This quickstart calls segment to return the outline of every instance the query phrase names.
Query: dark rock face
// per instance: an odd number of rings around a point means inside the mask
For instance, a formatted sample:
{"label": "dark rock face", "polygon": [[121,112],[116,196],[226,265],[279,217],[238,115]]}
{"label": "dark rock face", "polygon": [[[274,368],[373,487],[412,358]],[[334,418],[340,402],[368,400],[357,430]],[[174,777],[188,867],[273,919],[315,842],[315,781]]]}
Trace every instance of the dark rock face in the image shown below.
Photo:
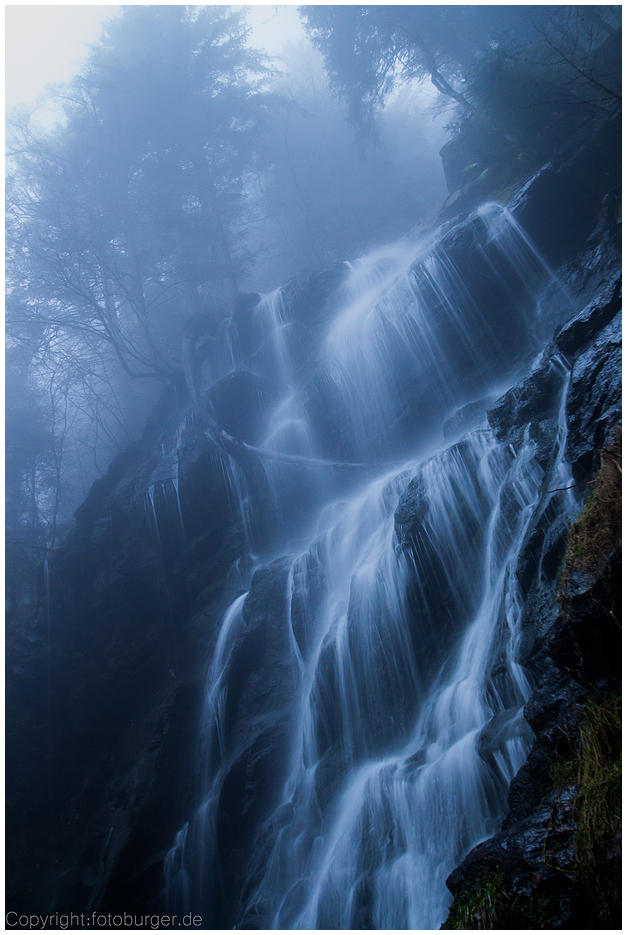
{"label": "dark rock face", "polygon": [[[195,750],[208,654],[217,641],[219,619],[234,598],[249,590],[228,676],[227,737],[234,755],[219,798],[219,864],[212,892],[216,925],[230,928],[238,915],[232,895],[243,890],[245,857],[259,834],[258,862],[264,861],[260,823],[282,781],[288,710],[294,684],[285,605],[287,566],[279,560],[252,574],[251,548],[271,538],[275,518],[257,459],[233,456],[209,437],[200,414],[183,423],[187,401],[172,388],[148,423],[143,439],[118,456],[76,513],[77,526],[42,571],[40,607],[29,623],[7,634],[7,757],[11,767],[7,778],[8,906],[18,912],[162,910],[163,854],[195,808]],[[527,661],[539,684],[525,711],[535,739],[530,756],[510,788],[509,811],[499,835],[476,848],[449,880],[456,893],[476,887],[478,871],[502,872],[512,903],[503,918],[512,927],[576,927],[584,917],[595,923],[570,876],[576,827],[573,787],[556,785],[552,775],[553,757],[569,754],[591,694],[614,691],[619,680],[616,620],[620,582],[618,552],[594,580],[574,580],[560,609],[555,602],[555,583],[564,550],[564,532],[548,508],[516,569],[526,601]],[[573,367],[567,401],[568,451],[577,482],[588,480],[620,414],[619,290],[613,278],[587,309],[562,328],[534,371],[489,409],[488,419],[498,437],[516,446],[526,429],[537,439],[539,453],[554,444],[562,367]],[[608,130],[597,146],[606,149],[597,176],[584,171],[596,157],[573,151],[571,161],[550,166],[526,188],[517,213],[554,262],[568,261],[603,218],[612,217],[615,139]],[[487,268],[500,262],[484,233],[467,226],[444,243],[468,282],[489,338],[481,361],[473,360],[444,306],[436,326],[446,335],[454,365],[467,375],[460,395],[481,394],[512,353],[520,363],[530,351],[526,328],[528,303],[496,289]],[[332,296],[347,275],[343,266],[292,280],[284,292],[291,322],[289,336],[308,381],[308,408],[329,450],[342,453],[344,426],[329,380],[309,362],[309,352],[330,314]],[[260,416],[275,399],[275,387],[251,372],[241,372],[212,387],[209,401],[218,422],[234,437],[255,444]],[[408,485],[395,516],[399,545],[428,567],[431,601],[445,605],[443,627],[455,602],[437,555],[420,539],[425,495],[419,476]],[[403,419],[412,432],[433,403],[428,379],[419,388],[411,377],[398,390],[406,404]],[[615,259],[614,228],[591,243],[587,284],[601,265],[594,248]],[[463,408],[448,429],[452,434],[482,418],[487,400]],[[234,485],[244,479],[253,504],[253,524],[238,511]],[[244,332],[259,296],[239,296],[235,316]],[[481,742],[486,758],[509,726],[493,722]],[[320,767],[320,795],[329,794],[335,765],[332,754]],[[294,606],[294,639],[304,647],[309,637]],[[414,649],[437,667],[437,653],[424,643]],[[414,269],[417,284],[430,288],[425,269]],[[605,190],[602,211],[592,203]],[[309,568],[314,600],[316,568]],[[572,191],[585,192],[579,204]]]}
{"label": "dark rock face", "polygon": [[621,243],[621,121],[619,117],[608,121],[591,136],[588,128],[577,133],[523,185],[520,173],[523,166],[517,159],[503,160],[503,154],[486,144],[490,134],[484,134],[469,148],[460,140],[452,141],[443,148],[442,155],[450,191],[454,191],[441,212],[442,219],[450,219],[472,210],[484,202],[499,197],[504,186],[520,185],[509,205],[516,218],[533,239],[550,265],[559,270],[572,292],[581,295],[596,291],[620,263]]}
{"label": "dark rock face", "polygon": [[601,575],[577,574],[571,576],[562,594],[561,611],[549,641],[549,652],[556,665],[568,673],[583,686],[597,685],[616,689],[621,682],[621,658],[622,636],[620,623],[621,609],[621,555],[619,551],[610,557]]}
{"label": "dark rock face", "polygon": [[242,314],[254,308],[261,301],[261,296],[257,293],[238,293],[235,300],[235,314]]}
{"label": "dark rock face", "polygon": [[[608,893],[598,897],[593,881],[583,872],[578,831],[585,805],[573,757],[592,704],[598,704],[620,685],[619,625],[614,614],[620,594],[620,562],[615,556],[605,571],[584,590],[567,598],[550,636],[544,674],[524,713],[536,736],[530,754],[509,788],[509,810],[499,834],[477,846],[446,881],[455,898],[444,929],[493,927],[507,929],[552,928],[611,928],[620,926],[620,905]],[[463,917],[464,906],[478,907],[487,881],[498,879],[499,891],[493,902],[495,924],[481,925],[480,915]],[[609,880],[620,876],[620,853],[606,840],[596,873]]]}
{"label": "dark rock face", "polygon": [[236,745],[247,744],[258,731],[258,721],[263,721],[270,712],[278,715],[283,712],[292,696],[293,684],[286,597],[289,560],[279,559],[255,573],[243,610],[244,626],[231,655],[228,700],[226,714],[226,729]]}
{"label": "dark rock face", "polygon": [[[430,305],[434,310],[432,326],[438,331],[438,346],[446,348],[447,364],[458,379],[469,389],[489,387],[495,376],[520,362],[531,349],[529,323],[534,304],[534,287],[541,283],[546,274],[540,263],[534,266],[533,258],[529,256],[529,279],[525,282],[519,281],[505,252],[500,250],[490,228],[490,209],[485,217],[480,214],[471,216],[468,222],[454,227],[444,235],[433,251],[433,257],[426,263],[418,262],[412,267],[420,294],[431,298]],[[444,283],[441,294],[435,293],[431,268],[434,261],[447,270],[452,266],[455,271]],[[452,307],[457,281],[463,282],[463,296],[458,300],[465,316],[463,328]],[[471,348],[465,336],[466,327],[476,336]]]}
{"label": "dark rock face", "polygon": [[[7,752],[12,764],[7,784],[9,870],[6,891],[12,909],[25,912],[80,911],[96,907],[114,911],[163,909],[163,855],[196,805],[196,746],[205,672],[225,608],[251,585],[250,549],[272,538],[275,523],[265,475],[256,458],[239,452],[229,453],[214,440],[203,413],[187,412],[190,403],[181,387],[167,389],[147,424],[142,439],[119,455],[76,512],[77,527],[51,558],[45,577],[42,572],[40,608],[28,624],[8,633]],[[224,784],[220,815],[225,828],[221,893],[232,893],[235,856],[232,829],[237,827],[242,848],[255,832],[257,817],[275,791],[285,738],[282,714],[291,678],[283,669],[285,631],[281,627],[285,570],[273,568],[257,576],[246,606],[246,627],[235,653],[229,708],[233,740],[243,748]],[[207,395],[208,412],[232,436],[255,445],[265,415],[276,400],[276,386],[252,372],[240,372],[219,381]],[[293,333],[306,356],[309,331],[318,327],[327,299],[346,273],[346,266],[294,282],[288,293],[290,313],[306,335]],[[260,298],[253,294],[238,297],[234,321],[244,329]],[[262,658],[276,683],[256,682],[255,670]],[[249,516],[241,515],[238,490],[245,484],[251,501]]]}
{"label": "dark rock face", "polygon": [[293,694],[297,683],[290,643],[286,596],[289,562],[278,560],[255,573],[243,610],[243,627],[230,657],[224,731],[224,743],[227,750],[234,751],[233,762],[221,789],[217,823],[217,839],[220,843],[218,876],[220,880],[218,900],[205,915],[218,928],[232,927],[235,920],[233,894],[241,891],[245,880],[248,856],[261,822],[275,804],[275,797],[281,786],[288,742],[287,726]]}
{"label": "dark rock face", "polygon": [[[575,828],[573,813],[572,792],[566,789],[548,795],[530,817],[518,823],[515,834],[503,832],[473,850],[469,856],[449,878],[447,882],[454,894],[469,891],[480,896],[480,888],[486,880],[497,879],[502,900],[495,912],[498,921],[496,925],[481,925],[481,918],[477,917],[463,926],[452,925],[447,921],[442,928],[464,927],[473,928],[489,927],[510,929],[579,928],[582,920],[569,874],[572,866],[572,840]],[[477,868],[479,864],[483,871],[478,882]],[[547,850],[551,855],[550,870],[546,858]]]}
{"label": "dark rock face", "polygon": [[462,432],[467,432],[481,425],[485,422],[487,408],[492,400],[489,398],[484,398],[467,404],[461,407],[452,414],[445,422],[443,426],[443,437],[445,441],[451,440]]}
{"label": "dark rock face", "polygon": [[428,502],[425,496],[424,482],[419,474],[410,481],[407,488],[401,497],[395,513],[395,527],[400,547],[404,549],[410,548],[420,535],[421,527],[428,509]]}
{"label": "dark rock face", "polygon": [[453,140],[447,142],[440,151],[448,190],[450,194],[454,193],[471,181],[477,178],[483,168],[478,162],[476,152],[461,140]]}
{"label": "dark rock face", "polygon": [[559,392],[565,367],[572,367],[572,373],[567,399],[567,417],[568,427],[567,458],[572,463],[576,481],[589,480],[592,466],[591,454],[606,443],[616,423],[621,400],[621,349],[620,284],[620,280],[612,282],[592,303],[560,329],[531,374],[505,394],[488,412],[488,420],[499,440],[516,444],[521,440],[524,426],[541,422],[554,416],[560,404]]}
{"label": "dark rock face", "polygon": [[576,355],[598,335],[614,318],[621,309],[622,304],[621,285],[621,278],[608,284],[584,310],[564,325],[555,336],[555,345],[560,352],[566,356]]}
{"label": "dark rock face", "polygon": [[[537,291],[547,283],[547,268],[522,239],[515,248],[524,255],[525,279],[508,249],[508,239],[499,235],[511,222],[498,206],[491,205],[455,225],[444,227],[424,255],[417,257],[408,274],[407,318],[400,325],[382,319],[381,332],[385,338],[381,354],[389,368],[389,389],[397,404],[386,432],[370,441],[372,460],[392,437],[397,449],[401,437],[411,452],[415,438],[439,429],[443,416],[453,408],[490,391],[496,381],[508,378],[522,366],[535,346],[532,323],[535,312]],[[308,389],[307,413],[327,446],[348,461],[357,459],[351,447],[351,418],[347,393],[342,394],[329,370],[321,367],[312,373]],[[472,418],[470,408],[465,415],[467,424]],[[379,342],[379,333],[373,333],[373,343]]]}
{"label": "dark rock face", "polygon": [[528,821],[534,810],[540,807],[553,787],[551,776],[551,757],[559,753],[568,754],[575,739],[581,719],[585,692],[570,679],[566,673],[547,662],[540,684],[525,708],[525,717],[535,735],[535,742],[525,763],[511,784],[508,799],[509,811],[502,824],[503,832],[516,828],[519,822]]}
{"label": "dark rock face", "polygon": [[279,391],[271,382],[255,374],[244,371],[232,373],[215,383],[205,395],[205,404],[219,426],[238,440],[254,445],[258,444],[261,440],[259,433],[265,423],[265,417],[270,406],[278,397]]}
{"label": "dark rock face", "polygon": [[[559,604],[555,589],[564,550],[564,536],[558,531],[541,550],[542,522],[540,539],[529,541],[516,571],[525,595],[528,633],[527,659],[539,682],[524,711],[535,737],[529,756],[509,788],[508,811],[499,834],[475,847],[446,882],[455,896],[445,928],[605,928],[619,925],[620,911],[616,898],[621,858],[611,839],[587,845],[595,852],[596,865],[582,856],[581,827],[587,806],[582,778],[588,740],[580,739],[597,711],[610,704],[620,685],[620,546],[593,572],[574,569],[561,584]],[[589,478],[599,461],[596,449],[609,443],[620,416],[620,350],[619,284],[611,282],[590,305],[561,329],[533,373],[507,393],[487,414],[498,438],[517,445],[525,429],[535,431],[558,405],[554,377],[556,362],[573,367],[566,402],[567,430],[566,457],[572,462],[575,478]],[[610,772],[614,761],[607,759]]]}
{"label": "dark rock face", "polygon": [[538,367],[521,383],[514,387],[488,411],[488,420],[499,440],[511,443],[519,442],[521,437],[521,428],[532,422],[538,423],[555,416],[560,403],[559,396],[563,383],[564,368],[556,357],[549,353],[545,353]]}
{"label": "dark rock face", "polygon": [[[27,880],[43,912],[102,904],[110,879],[121,887],[120,905],[131,905],[127,879],[119,869],[130,861],[149,866],[134,882],[134,898],[144,909],[157,899],[162,867],[155,864],[155,854],[169,845],[183,819],[191,788],[193,746],[210,617],[193,617],[198,601],[218,612],[238,584],[227,575],[241,552],[242,527],[228,488],[225,455],[191,425],[181,441],[177,489],[159,436],[131,449],[116,460],[77,512],[77,528],[50,560],[39,612],[30,631],[16,637],[16,666],[8,687],[10,708],[20,719],[9,718],[6,742],[14,763],[7,792],[13,824],[10,833],[40,866]],[[33,911],[32,898],[19,873],[8,880],[11,905]],[[33,776],[42,776],[42,796],[33,796]],[[36,747],[24,744],[25,736],[42,740]],[[179,422],[180,417],[166,405],[167,417]]]}
{"label": "dark rock face", "polygon": [[601,333],[590,348],[577,361],[573,369],[567,404],[567,414],[569,430],[567,456],[572,463],[576,481],[589,480],[592,466],[591,453],[606,447],[619,416],[621,396],[622,363],[621,346],[621,323],[618,315]]}
{"label": "dark rock face", "polygon": [[617,223],[619,211],[618,203],[609,205],[608,196],[620,192],[620,170],[621,122],[619,118],[607,123],[596,135],[592,146],[587,139],[584,144],[578,136],[565,145],[558,155],[540,171],[524,191],[516,206],[516,217],[540,248],[549,263],[556,267],[576,256],[581,266],[581,251],[586,248],[586,242],[601,220],[603,209],[609,213],[602,221],[610,239],[605,247],[615,264],[619,249],[620,227]]}
{"label": "dark rock face", "polygon": [[330,310],[328,300],[341,284],[345,278],[348,271],[347,264],[341,263],[329,270],[313,273],[305,273],[289,281],[284,288],[284,297],[296,320],[302,322],[310,327],[314,327],[324,322]]}

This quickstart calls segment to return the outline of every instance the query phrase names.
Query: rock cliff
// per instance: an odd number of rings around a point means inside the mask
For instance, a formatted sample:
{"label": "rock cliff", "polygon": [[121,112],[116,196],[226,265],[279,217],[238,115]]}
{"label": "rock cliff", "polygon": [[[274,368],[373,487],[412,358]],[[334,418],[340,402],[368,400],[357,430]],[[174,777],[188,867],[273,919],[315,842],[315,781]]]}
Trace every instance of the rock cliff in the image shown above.
{"label": "rock cliff", "polygon": [[[283,596],[287,567],[281,558],[255,570],[250,557],[262,545],[270,552],[278,518],[257,458],[241,449],[235,454],[212,434],[208,412],[240,441],[256,445],[258,420],[277,396],[273,382],[244,371],[215,383],[198,410],[181,390],[167,389],[139,441],[119,455],[76,513],[76,528],[42,568],[39,611],[7,634],[7,845],[7,907],[18,912],[162,910],[164,856],[198,804],[196,745],[207,661],[218,640],[218,623],[232,601],[249,591],[231,658],[239,690],[229,695],[224,717],[237,754],[221,789],[219,870],[211,880],[216,927],[231,927],[238,918],[231,895],[250,891],[267,855],[257,831],[275,796],[285,737],[284,718],[295,680],[288,644],[292,637],[304,653],[308,636],[295,603],[289,633]],[[575,143],[518,191],[511,208],[560,276],[548,287],[563,322],[569,304],[585,308],[560,327],[540,310],[535,344],[521,326],[530,308],[524,289],[497,288],[486,274],[501,262],[488,235],[451,223],[440,242],[466,276],[469,309],[482,308],[486,340],[478,361],[471,357],[454,321],[442,306],[437,327],[466,379],[446,395],[447,379],[435,368],[419,381],[399,380],[400,413],[396,427],[407,438],[432,431],[445,412],[470,395],[479,400],[457,410],[444,429],[454,438],[487,418],[497,437],[517,450],[528,435],[535,440],[540,465],[554,444],[564,374],[568,371],[566,455],[580,492],[590,491],[582,516],[569,532],[549,512],[537,518],[516,569],[526,605],[523,659],[538,686],[524,711],[535,738],[528,758],[509,789],[509,811],[499,832],[473,850],[448,880],[455,897],[446,928],[604,927],[615,923],[620,838],[615,826],[620,560],[616,513],[620,410],[617,128],[609,125],[593,144]],[[349,416],[335,398],[333,386],[313,362],[334,293],[343,285],[345,267],[295,279],[283,290],[291,324],[288,337],[311,418],[335,458],[352,459]],[[411,554],[423,511],[419,471],[402,495],[395,517],[399,548]],[[484,398],[495,379],[506,374],[504,356],[511,356],[521,379],[498,400]],[[306,519],[315,495],[306,480],[284,506],[297,521]],[[334,755],[330,752],[317,777],[320,804],[333,793]],[[434,639],[433,646],[413,647],[426,666],[436,666],[444,643]],[[233,327],[245,343],[250,309],[244,307]],[[414,271],[419,288],[432,289],[428,263]],[[499,745],[487,731],[480,747],[487,758]],[[315,561],[311,558],[309,601],[317,601]],[[398,696],[393,714],[401,724],[408,699]],[[249,914],[243,922],[254,928],[262,915]],[[448,601],[444,574],[438,600]],[[248,492],[243,513],[238,484]],[[530,280],[548,269],[529,268]],[[464,208],[475,207],[468,191]]]}
{"label": "rock cliff", "polygon": [[594,301],[558,332],[535,370],[494,405],[487,415],[499,437],[516,444],[525,431],[541,431],[552,404],[552,361],[563,354],[572,370],[566,403],[568,431],[567,452],[577,483],[589,491],[580,515],[566,534],[540,552],[532,539],[517,570],[527,593],[527,612],[530,641],[527,658],[537,673],[538,684],[524,711],[535,737],[527,760],[510,786],[507,813],[499,833],[476,847],[447,881],[455,897],[444,929],[620,928],[621,920],[620,746],[621,628],[621,469],[620,420],[621,411],[620,284],[609,284]]}

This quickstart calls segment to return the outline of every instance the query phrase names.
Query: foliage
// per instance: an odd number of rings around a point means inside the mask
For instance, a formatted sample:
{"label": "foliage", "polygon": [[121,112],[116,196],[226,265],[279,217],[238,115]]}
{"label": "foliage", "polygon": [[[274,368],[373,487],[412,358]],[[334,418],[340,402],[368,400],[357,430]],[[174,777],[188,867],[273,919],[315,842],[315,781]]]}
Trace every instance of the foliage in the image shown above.
{"label": "foliage", "polygon": [[620,698],[611,695],[597,704],[589,703],[581,733],[581,751],[578,764],[578,792],[576,803],[578,818],[578,828],[576,840],[576,859],[584,875],[592,879],[599,896],[605,896],[604,872],[605,852],[612,838],[621,832],[621,761],[622,711]]}
{"label": "foliage", "polygon": [[621,832],[622,770],[621,752],[622,742],[622,707],[620,697],[612,694],[598,700],[591,699],[586,706],[578,740],[573,745],[572,756],[558,758],[551,766],[551,777],[556,787],[573,786],[575,790],[574,802],[576,822],[574,872],[583,892],[589,894],[594,918],[607,922],[614,921],[621,894],[620,867],[613,850],[616,838]]}
{"label": "foliage", "polygon": [[266,104],[260,85],[248,77],[264,70],[260,56],[245,47],[246,30],[242,13],[219,7],[130,7],[111,21],[86,70],[64,93],[67,125],[48,135],[37,134],[25,118],[14,122],[11,149],[13,172],[10,189],[10,307],[14,320],[49,320],[79,334],[84,341],[108,342],[128,376],[171,375],[172,357],[159,331],[159,310],[177,300],[197,311],[203,299],[198,290],[213,285],[214,299],[227,305],[235,299],[237,270],[233,254],[234,227],[244,199],[245,172],[253,156],[253,138]]}
{"label": "foliage", "polygon": [[400,6],[300,7],[315,45],[322,51],[334,89],[348,101],[350,114],[363,133],[374,132],[374,116],[402,81],[430,79],[442,100],[454,105],[450,126],[455,136],[442,152],[451,192],[504,162],[511,170],[504,175],[519,177],[538,167],[582,124],[620,111],[621,70],[620,7],[559,7],[542,5],[500,7]]}
{"label": "foliage", "polygon": [[595,477],[593,491],[588,497],[580,514],[571,527],[561,574],[560,587],[562,592],[570,574],[574,572],[583,572],[593,575],[601,570],[609,555],[620,541],[622,513],[622,460],[621,431],[620,425],[615,432],[614,440],[609,448],[600,452],[601,465]]}
{"label": "foliage", "polygon": [[568,94],[575,104],[591,106],[610,113],[618,112],[621,104],[622,13],[620,5],[576,6],[547,7],[547,15],[534,18],[537,36],[529,51],[529,59],[559,75],[562,92]]}
{"label": "foliage", "polygon": [[[36,130],[25,113],[14,114],[9,134],[6,249],[7,325],[11,346],[20,349],[25,378],[45,417],[53,482],[47,517],[54,543],[56,521],[71,480],[83,490],[115,452],[137,433],[155,394],[155,381],[180,381],[180,331],[185,318],[209,304],[225,315],[234,301],[242,256],[238,256],[239,227],[246,205],[246,176],[255,156],[255,139],[270,103],[262,85],[268,72],[263,56],[248,47],[244,12],[225,7],[129,6],[108,23],[82,74],[56,94],[64,101],[66,122],[49,133]],[[133,388],[134,380],[152,380],[149,390]],[[46,494],[40,481],[37,496],[43,509]],[[19,392],[17,382],[8,380],[9,396]]]}
{"label": "foliage", "polygon": [[256,259],[254,289],[266,289],[263,266],[270,266],[267,289],[305,269],[323,269],[361,255],[367,249],[406,234],[424,214],[437,208],[445,196],[439,150],[445,137],[443,130],[429,133],[423,115],[414,113],[411,94],[392,103],[379,120],[377,142],[361,147],[346,119],[346,106],[329,90],[321,55],[304,42],[283,51],[279,64],[282,69],[273,81],[277,103],[259,140],[256,181],[259,202],[258,219],[249,222],[249,237],[257,241],[263,250]]}
{"label": "foliage", "polygon": [[299,8],[315,45],[322,51],[334,88],[348,100],[352,120],[371,127],[375,109],[401,80],[428,78],[441,94],[466,108],[465,78],[476,59],[492,40],[524,22],[527,8],[464,6],[394,6],[304,6]]}
{"label": "foliage", "polygon": [[[577,12],[579,8],[556,8],[532,17],[535,32],[500,42],[485,50],[468,74],[466,88],[470,108],[460,117],[458,135],[471,138],[479,125],[494,138],[491,144],[499,155],[507,153],[523,162],[526,171],[548,158],[580,125],[594,120],[599,113],[610,114],[620,108],[620,57],[615,46],[620,30],[607,24],[597,9]],[[598,86],[601,73],[607,85],[603,90]]]}
{"label": "foliage", "polygon": [[482,867],[477,873],[472,885],[464,889],[456,896],[446,923],[447,929],[459,929],[463,930],[482,929],[500,928],[499,907],[508,898],[504,885],[504,878],[502,873],[499,869],[491,870]]}
{"label": "foliage", "polygon": [[[571,784],[576,791],[574,801],[577,829],[575,837],[575,874],[584,892],[589,894],[594,919],[614,924],[620,911],[620,867],[612,851],[616,837],[621,831],[621,764],[622,713],[620,696],[610,695],[590,698],[585,708],[578,738],[572,743],[572,755],[558,759],[551,767],[552,780],[558,788]],[[580,514],[571,527],[560,578],[560,591],[563,597],[570,575],[578,572],[596,576],[602,572],[610,555],[620,542],[622,523],[622,462],[621,429],[618,425],[611,446],[600,451],[601,464],[594,479],[594,486]]]}
{"label": "foliage", "polygon": [[[584,928],[619,927],[621,890],[620,855],[622,765],[621,760],[622,714],[620,697],[614,694],[597,694],[589,697],[581,716],[581,724],[553,755],[550,764],[550,779],[557,794],[546,833],[545,848],[536,867],[537,884],[528,893],[525,885],[514,884],[497,869],[480,868],[466,885],[456,893],[445,928],[470,929],[498,928],[513,929],[554,927],[554,921],[559,915],[559,877],[570,880],[573,904]],[[594,489],[570,532],[561,579],[562,591],[569,575],[577,570],[598,576],[620,539],[621,523],[621,432],[618,426],[611,446],[601,452],[601,465],[594,480]],[[565,820],[561,800],[562,790],[566,795],[571,825]],[[556,850],[561,853],[561,861],[556,860]]]}
{"label": "foliage", "polygon": [[53,439],[47,423],[47,416],[42,399],[29,379],[28,366],[11,347],[6,357],[6,379],[13,391],[7,395],[5,414],[5,432],[6,564],[7,586],[6,593],[7,609],[15,613],[20,607],[29,605],[35,593],[36,583],[36,569],[44,555],[47,544],[46,519],[41,510],[54,497],[53,454]]}

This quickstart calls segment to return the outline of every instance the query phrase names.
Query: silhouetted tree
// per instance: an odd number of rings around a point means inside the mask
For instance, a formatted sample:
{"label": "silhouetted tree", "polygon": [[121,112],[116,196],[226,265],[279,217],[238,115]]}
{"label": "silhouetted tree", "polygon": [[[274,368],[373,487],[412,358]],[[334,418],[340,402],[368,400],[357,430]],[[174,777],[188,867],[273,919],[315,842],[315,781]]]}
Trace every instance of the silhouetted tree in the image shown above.
{"label": "silhouetted tree", "polygon": [[347,6],[303,6],[299,8],[313,42],[322,52],[334,87],[348,102],[351,115],[355,123],[371,127],[374,112],[398,82],[410,79],[428,79],[442,95],[466,109],[469,105],[465,92],[465,80],[480,54],[496,39],[525,26],[529,28],[529,7],[424,5],[351,5]]}
{"label": "silhouetted tree", "polygon": [[489,169],[510,164],[512,178],[515,160],[518,172],[528,172],[549,156],[583,123],[614,114],[620,109],[621,39],[620,7],[546,6],[340,6],[300,7],[315,45],[322,51],[330,78],[337,92],[348,101],[352,116],[362,133],[372,131],[375,111],[386,103],[392,90],[410,79],[429,80],[455,106],[450,125],[454,137],[442,152],[450,191],[456,190]]}
{"label": "silhouetted tree", "polygon": [[130,377],[172,374],[172,355],[160,342],[152,314],[160,305],[176,296],[193,305],[203,303],[202,288],[229,312],[237,290],[236,225],[244,200],[245,172],[252,159],[254,135],[266,102],[252,75],[264,71],[259,55],[245,47],[246,32],[241,13],[218,7],[165,7],[124,7],[122,16],[111,21],[84,74],[64,93],[67,124],[50,135],[37,134],[25,119],[14,125],[10,152],[14,168],[10,193],[11,233],[21,244],[12,254],[14,271],[10,299],[11,318],[43,320],[108,343]]}
{"label": "silhouetted tree", "polygon": [[[139,378],[181,382],[180,333],[186,317],[208,304],[224,315],[232,309],[242,255],[239,226],[246,211],[246,177],[255,156],[255,140],[269,101],[261,83],[267,71],[262,55],[248,48],[244,11],[223,7],[129,6],[108,23],[83,72],[68,86],[57,90],[64,103],[66,122],[51,132],[36,131],[26,114],[17,114],[10,127],[7,193],[7,323],[11,342],[23,349],[24,377],[39,399],[49,441],[50,492],[33,492],[49,534],[46,545],[55,540],[59,517],[64,515],[63,492],[83,472],[87,480],[100,473],[113,452],[128,441],[128,424],[138,417],[131,384]],[[25,471],[15,472],[15,484],[27,484]]]}

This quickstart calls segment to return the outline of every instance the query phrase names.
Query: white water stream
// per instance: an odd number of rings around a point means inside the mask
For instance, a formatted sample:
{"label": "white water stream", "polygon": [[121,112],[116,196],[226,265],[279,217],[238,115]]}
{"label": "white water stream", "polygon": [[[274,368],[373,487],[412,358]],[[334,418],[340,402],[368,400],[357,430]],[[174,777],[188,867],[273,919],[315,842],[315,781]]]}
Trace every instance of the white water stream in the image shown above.
{"label": "white water stream", "polygon": [[[527,435],[517,451],[498,442],[485,424],[448,447],[441,442],[441,424],[454,408],[510,384],[521,359],[508,362],[508,347],[495,347],[494,308],[488,315],[464,279],[444,233],[425,243],[402,243],[377,251],[356,263],[336,295],[316,361],[317,374],[341,408],[327,416],[339,420],[345,455],[402,462],[339,497],[332,469],[263,465],[289,558],[284,607],[295,686],[283,728],[286,738],[280,785],[245,857],[242,892],[231,894],[236,927],[294,929],[432,929],[442,925],[450,898],[444,880],[472,847],[495,831],[505,810],[508,785],[526,757],[528,738],[521,712],[532,686],[520,659],[522,600],[515,570],[530,531],[552,497],[558,517],[573,508],[568,485],[563,404],[556,416],[553,452],[539,462],[536,443]],[[202,912],[208,927],[219,866],[218,816],[225,779],[246,752],[225,721],[232,651],[245,618],[251,592],[238,597],[226,612],[208,669],[199,757],[199,806],[177,838],[166,862],[166,891],[173,911]],[[265,298],[254,312],[246,351],[229,321],[208,373],[209,384],[240,368],[272,378],[283,390],[268,418],[262,447],[314,457],[333,457],[325,422],[310,418],[311,381],[304,386],[292,356],[289,322],[280,291]],[[462,230],[497,287],[514,298],[503,314],[511,315],[513,333],[524,327],[533,349],[535,295],[551,276],[528,240],[505,210],[487,205]],[[309,532],[291,536],[290,513],[294,490],[309,489]],[[409,516],[411,536],[401,545],[402,519]],[[421,413],[421,393],[433,412]]]}

